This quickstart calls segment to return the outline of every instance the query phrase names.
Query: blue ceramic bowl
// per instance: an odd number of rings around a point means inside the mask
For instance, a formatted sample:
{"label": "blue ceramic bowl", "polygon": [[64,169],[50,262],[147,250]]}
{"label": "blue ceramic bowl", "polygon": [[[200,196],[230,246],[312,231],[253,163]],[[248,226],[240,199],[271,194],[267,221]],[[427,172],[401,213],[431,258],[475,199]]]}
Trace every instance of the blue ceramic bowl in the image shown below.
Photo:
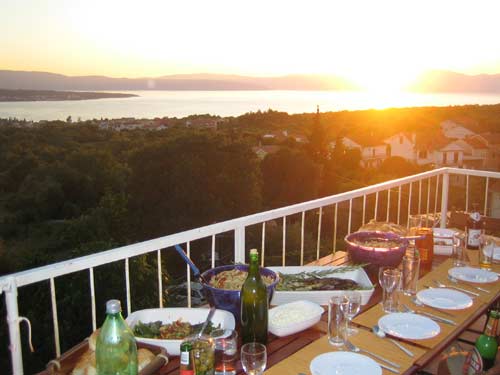
{"label": "blue ceramic bowl", "polygon": [[[384,266],[397,267],[400,263],[405,253],[409,243],[407,239],[403,238],[396,234],[389,232],[370,231],[364,232],[362,231],[349,234],[345,238],[348,253],[352,262],[357,263],[368,263],[379,266]],[[392,241],[394,246],[390,247],[383,247],[381,246],[375,247],[360,244],[370,240]]]}
{"label": "blue ceramic bowl", "polygon": [[[211,307],[214,306],[218,309],[229,311],[234,315],[237,325],[240,321],[240,290],[227,290],[216,288],[204,282],[203,280],[210,280],[215,275],[221,272],[236,269],[248,271],[248,265],[226,265],[207,270],[202,275],[202,283],[205,296]],[[273,278],[274,282],[267,287],[268,297],[269,302],[271,301],[277,282],[278,284],[279,279],[278,275],[273,271],[267,268],[260,267],[260,274],[263,276],[268,276]]]}

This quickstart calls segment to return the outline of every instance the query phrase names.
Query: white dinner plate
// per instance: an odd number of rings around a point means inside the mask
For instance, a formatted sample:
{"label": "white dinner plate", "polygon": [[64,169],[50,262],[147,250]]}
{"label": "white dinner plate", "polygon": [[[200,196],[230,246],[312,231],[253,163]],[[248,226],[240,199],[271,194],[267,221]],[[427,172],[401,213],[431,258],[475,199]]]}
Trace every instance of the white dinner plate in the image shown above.
{"label": "white dinner plate", "polygon": [[380,318],[378,322],[379,327],[386,333],[404,339],[426,339],[434,337],[440,333],[440,329],[439,325],[429,318],[419,315],[411,313],[391,313]]}
{"label": "white dinner plate", "polygon": [[485,270],[479,268],[467,267],[456,267],[449,269],[448,274],[451,276],[463,281],[478,283],[488,283],[497,281],[498,277],[496,273]]}
{"label": "white dinner plate", "polygon": [[431,288],[422,290],[417,293],[417,299],[426,305],[437,308],[454,310],[463,309],[470,307],[474,302],[471,297],[464,293],[456,290],[445,288]]}
{"label": "white dinner plate", "polygon": [[312,375],[360,375],[381,375],[382,373],[381,367],[372,359],[364,355],[356,353],[339,351],[340,352],[330,352],[319,355],[311,361],[310,368]]}

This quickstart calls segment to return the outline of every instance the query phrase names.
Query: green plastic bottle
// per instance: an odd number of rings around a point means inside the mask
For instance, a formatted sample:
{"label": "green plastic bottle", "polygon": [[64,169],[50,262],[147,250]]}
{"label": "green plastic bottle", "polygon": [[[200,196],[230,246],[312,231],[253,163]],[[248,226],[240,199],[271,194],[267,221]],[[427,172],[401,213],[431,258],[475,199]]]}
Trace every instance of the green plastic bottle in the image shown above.
{"label": "green plastic bottle", "polygon": [[137,347],[134,335],[129,327],[124,320],[121,314],[121,305],[119,300],[109,300],[106,304],[106,318],[104,323],[101,328],[96,344],[96,365],[97,375],[138,375],[138,370]]}
{"label": "green plastic bottle", "polygon": [[268,298],[266,286],[260,275],[259,266],[259,257],[256,249],[250,250],[250,262],[248,275],[241,289],[241,331],[243,344],[250,342],[258,342],[266,345],[268,337]]}
{"label": "green plastic bottle", "polygon": [[480,335],[476,341],[475,346],[481,356],[483,363],[483,370],[485,371],[493,367],[497,353],[498,348],[498,344],[496,336],[497,329],[498,325],[498,321],[500,317],[500,312],[498,311],[492,310],[489,315],[489,319],[485,328],[484,333]]}

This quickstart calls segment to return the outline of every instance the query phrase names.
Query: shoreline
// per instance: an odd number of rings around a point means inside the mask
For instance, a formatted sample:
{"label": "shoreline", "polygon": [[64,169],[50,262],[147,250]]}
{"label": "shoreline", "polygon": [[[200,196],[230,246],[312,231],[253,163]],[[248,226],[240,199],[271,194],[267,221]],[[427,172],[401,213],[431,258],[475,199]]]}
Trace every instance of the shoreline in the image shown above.
{"label": "shoreline", "polygon": [[45,90],[27,90],[21,89],[17,90],[5,89],[0,89],[0,102],[29,102],[52,101],[75,101],[99,99],[120,98],[126,98],[137,97],[140,96],[135,94],[108,92],[99,92],[67,91]]}

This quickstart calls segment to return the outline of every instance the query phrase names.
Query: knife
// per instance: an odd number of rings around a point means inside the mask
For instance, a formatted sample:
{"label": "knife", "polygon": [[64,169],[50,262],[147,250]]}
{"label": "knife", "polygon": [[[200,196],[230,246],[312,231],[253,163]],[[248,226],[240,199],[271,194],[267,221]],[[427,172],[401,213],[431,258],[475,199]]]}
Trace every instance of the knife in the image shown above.
{"label": "knife", "polygon": [[414,311],[418,314],[429,316],[428,317],[435,321],[456,326],[457,324],[456,322],[450,319],[444,318],[425,311],[416,310]]}
{"label": "knife", "polygon": [[454,286],[448,285],[445,286],[448,288],[449,288],[464,292],[464,293],[468,293],[468,294],[476,296],[480,296],[480,294],[466,289]]}
{"label": "knife", "polygon": [[387,370],[397,374],[400,374],[399,370],[396,369],[392,367],[388,366],[385,365],[380,363],[381,362],[376,362],[379,366]]}

